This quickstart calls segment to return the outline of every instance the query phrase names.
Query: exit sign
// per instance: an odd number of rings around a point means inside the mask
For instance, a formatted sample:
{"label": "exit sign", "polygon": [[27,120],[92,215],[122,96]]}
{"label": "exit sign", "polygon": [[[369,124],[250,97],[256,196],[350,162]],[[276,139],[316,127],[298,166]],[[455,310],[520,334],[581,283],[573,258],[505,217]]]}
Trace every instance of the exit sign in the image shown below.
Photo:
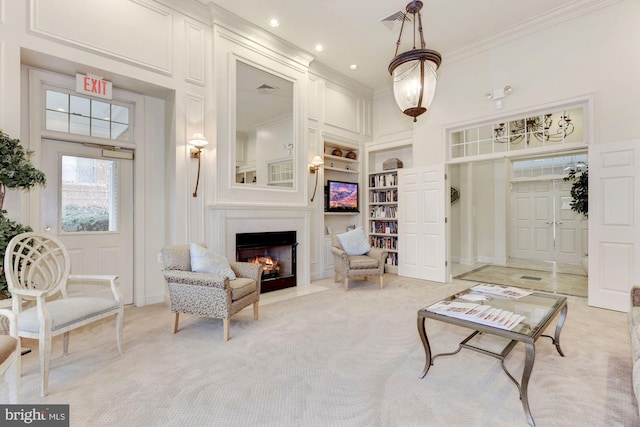
{"label": "exit sign", "polygon": [[92,96],[112,100],[112,82],[106,81],[101,77],[89,74],[85,75],[80,74],[76,74],[76,92]]}

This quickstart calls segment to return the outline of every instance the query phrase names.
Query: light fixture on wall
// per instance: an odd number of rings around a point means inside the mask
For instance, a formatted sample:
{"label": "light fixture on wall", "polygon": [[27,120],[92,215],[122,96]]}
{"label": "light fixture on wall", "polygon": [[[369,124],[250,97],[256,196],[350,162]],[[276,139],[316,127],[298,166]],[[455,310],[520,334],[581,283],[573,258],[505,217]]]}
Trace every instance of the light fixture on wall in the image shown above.
{"label": "light fixture on wall", "polygon": [[[405,22],[409,20],[405,14],[403,19],[394,57],[389,65],[388,69],[393,78],[393,89],[395,101],[403,113],[414,118],[414,122],[418,121],[416,117],[427,111],[434,97],[437,80],[436,72],[441,63],[441,56],[439,52],[426,48],[422,28],[422,21],[420,11],[424,2],[415,0],[407,4],[406,12],[413,15],[413,48],[405,52],[398,54]],[[418,30],[420,42],[420,49],[416,48],[416,17],[418,22]]]}
{"label": "light fixture on wall", "polygon": [[203,134],[197,133],[187,142],[194,147],[190,152],[190,158],[198,158],[198,162],[197,179],[195,189],[192,197],[197,197],[197,193],[199,184],[201,165],[201,156],[203,149],[208,143],[208,141]]}
{"label": "light fixture on wall", "polygon": [[495,101],[496,109],[501,109],[503,105],[502,98],[508,96],[513,92],[513,88],[509,85],[507,85],[502,88],[496,89],[485,93],[485,97],[487,100],[491,100]]}
{"label": "light fixture on wall", "polygon": [[561,112],[554,128],[553,123],[552,114],[549,113],[517,120],[513,120],[507,123],[499,123],[493,130],[494,140],[499,143],[505,143],[518,144],[524,140],[528,146],[532,135],[540,142],[560,142],[573,133],[575,129],[572,120],[566,112]]}
{"label": "light fixture on wall", "polygon": [[318,181],[318,177],[319,173],[318,171],[321,165],[324,163],[322,158],[316,154],[309,165],[309,169],[310,173],[315,174],[316,174],[315,184],[313,193],[312,197],[310,201],[313,202],[316,194]]}

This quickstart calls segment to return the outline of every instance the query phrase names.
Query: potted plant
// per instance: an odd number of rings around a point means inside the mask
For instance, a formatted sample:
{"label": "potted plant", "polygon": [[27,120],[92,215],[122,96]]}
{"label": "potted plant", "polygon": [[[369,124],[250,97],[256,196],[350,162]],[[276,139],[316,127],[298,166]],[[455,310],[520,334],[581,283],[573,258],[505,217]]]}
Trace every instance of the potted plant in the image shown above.
{"label": "potted plant", "polygon": [[4,272],[4,254],[9,241],[18,234],[28,231],[33,231],[30,227],[22,225],[8,218],[7,211],[2,209],[7,189],[27,190],[37,185],[45,185],[46,181],[44,173],[34,167],[30,159],[33,151],[24,149],[18,139],[13,139],[0,129],[0,299],[10,297]]}
{"label": "potted plant", "polygon": [[[570,192],[572,199],[573,199],[570,204],[571,209],[575,212],[581,214],[586,218],[588,218],[588,168],[584,167],[584,168],[577,167],[570,170],[569,175],[562,180],[573,182]],[[584,269],[588,274],[588,254],[585,254],[581,261]]]}

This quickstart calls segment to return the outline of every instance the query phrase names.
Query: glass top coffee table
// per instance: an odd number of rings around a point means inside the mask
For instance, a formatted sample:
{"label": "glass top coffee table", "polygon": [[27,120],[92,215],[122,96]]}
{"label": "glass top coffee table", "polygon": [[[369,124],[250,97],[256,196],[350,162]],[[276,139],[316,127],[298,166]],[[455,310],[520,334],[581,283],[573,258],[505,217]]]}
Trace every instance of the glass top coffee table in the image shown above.
{"label": "glass top coffee table", "polygon": [[[527,420],[531,427],[535,425],[529,406],[527,390],[535,359],[535,343],[539,337],[544,336],[551,339],[559,354],[564,357],[560,344],[560,335],[567,313],[567,297],[537,292],[518,298],[513,298],[479,293],[470,288],[449,297],[442,301],[446,304],[457,303],[470,303],[482,305],[489,305],[494,308],[507,311],[525,317],[512,329],[493,326],[468,317],[462,318],[449,314],[442,314],[432,311],[431,306],[419,310],[417,320],[418,331],[424,347],[426,358],[425,366],[419,378],[424,378],[437,357],[457,354],[462,348],[479,352],[499,359],[504,371],[518,389]],[[456,351],[432,355],[425,327],[425,322],[427,318],[468,328],[475,331],[461,342]],[[525,345],[525,363],[520,383],[508,372],[503,361],[519,341]],[[554,337],[542,334],[559,314]]]}

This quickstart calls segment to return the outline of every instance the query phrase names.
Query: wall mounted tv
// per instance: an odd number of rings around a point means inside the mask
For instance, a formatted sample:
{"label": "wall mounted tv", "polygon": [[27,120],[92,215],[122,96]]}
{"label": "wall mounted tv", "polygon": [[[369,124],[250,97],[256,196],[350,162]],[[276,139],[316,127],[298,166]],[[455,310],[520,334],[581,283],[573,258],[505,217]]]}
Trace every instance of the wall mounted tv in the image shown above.
{"label": "wall mounted tv", "polygon": [[325,190],[325,211],[330,212],[359,212],[359,204],[358,183],[328,180]]}

